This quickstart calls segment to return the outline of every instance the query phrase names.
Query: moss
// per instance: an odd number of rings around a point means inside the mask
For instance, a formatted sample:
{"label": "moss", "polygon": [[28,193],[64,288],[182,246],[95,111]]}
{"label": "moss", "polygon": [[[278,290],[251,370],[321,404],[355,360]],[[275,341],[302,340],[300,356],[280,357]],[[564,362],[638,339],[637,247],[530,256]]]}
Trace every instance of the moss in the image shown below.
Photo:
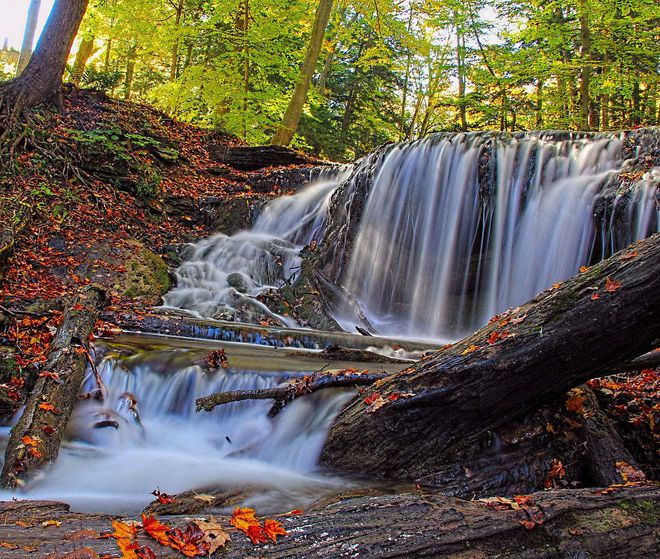
{"label": "moss", "polygon": [[619,504],[619,509],[638,518],[641,521],[647,524],[654,525],[660,523],[660,504],[654,502],[649,500],[645,500],[634,503],[630,503],[624,502]]}
{"label": "moss", "polygon": [[126,265],[126,271],[117,287],[122,296],[132,298],[144,298],[155,303],[170,287],[170,283],[167,266],[163,259],[138,243],[134,243],[135,249],[133,255]]}
{"label": "moss", "polygon": [[0,348],[0,384],[8,382],[13,376],[17,376],[20,372],[19,367],[12,353],[8,352],[4,352]]}

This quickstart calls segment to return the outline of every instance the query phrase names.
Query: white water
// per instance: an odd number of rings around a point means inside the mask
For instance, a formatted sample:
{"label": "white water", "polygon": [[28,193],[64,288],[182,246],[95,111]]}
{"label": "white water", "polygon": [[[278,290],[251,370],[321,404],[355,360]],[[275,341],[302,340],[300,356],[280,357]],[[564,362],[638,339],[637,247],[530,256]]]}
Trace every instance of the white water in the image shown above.
{"label": "white water", "polygon": [[[660,170],[654,169],[614,201],[613,209],[595,229],[594,213],[610,178],[621,168],[621,139],[617,136],[562,140],[537,134],[505,139],[486,134],[441,135],[391,148],[375,171],[351,255],[336,268],[344,270],[337,282],[356,297],[349,302],[336,304],[335,317],[348,332],[361,322],[355,311],[355,298],[380,335],[456,340],[484,324],[490,316],[526,301],[544,289],[577,273],[580,267],[603,258],[658,229],[660,218],[655,199]],[[279,199],[267,205],[253,230],[230,237],[217,236],[198,243],[179,272],[179,286],[166,296],[166,304],[207,316],[239,309],[264,289],[280,285],[298,269],[300,249],[314,238],[323,244],[324,227],[332,195],[347,173],[336,179],[311,185],[295,196]],[[496,170],[492,186],[479,180],[480,162],[490,141]],[[227,285],[227,276],[239,271],[248,287],[246,297]],[[348,222],[353,214],[351,206],[331,218]],[[355,183],[348,181],[341,188],[356,189]],[[292,324],[286,317],[275,317],[282,323]],[[262,303],[251,304],[263,312]]]}
{"label": "white water", "polygon": [[[192,247],[186,255],[186,262],[176,271],[177,287],[166,294],[164,302],[166,307],[179,308],[201,317],[235,318],[235,309],[243,307],[252,308],[269,315],[284,326],[298,326],[292,319],[271,313],[266,307],[253,298],[262,292],[281,286],[299,270],[301,249],[314,239],[321,240],[323,233],[323,226],[331,196],[338,183],[346,176],[344,172],[322,175],[314,186],[294,195],[279,198],[266,205],[252,230],[240,232],[232,237],[220,234],[201,241]],[[229,285],[228,278],[232,273],[239,273],[247,289],[242,293]]]}
{"label": "white water", "polygon": [[[477,174],[485,135],[459,135],[448,138],[428,140],[392,149],[375,177],[352,255],[343,279],[345,287],[359,298],[369,319],[381,333],[422,337],[459,338],[484,324],[492,315],[524,302],[556,282],[569,278],[590,261],[596,238],[593,223],[594,206],[606,181],[617,168],[621,144],[617,138],[553,141],[535,137],[497,143],[494,194],[481,192]],[[613,231],[605,231],[607,242],[618,250],[630,242],[650,235],[657,217],[652,195],[657,184],[650,180],[636,188],[623,225],[627,242],[616,242]],[[350,313],[347,325],[356,323]]]}
{"label": "white water", "polygon": [[[190,490],[258,488],[258,494],[250,503],[262,509],[274,508],[278,512],[301,507],[338,485],[338,480],[315,474],[318,457],[330,424],[350,394],[330,392],[301,399],[288,406],[273,420],[267,418],[270,401],[252,401],[222,406],[210,413],[195,413],[194,399],[216,392],[272,387],[283,377],[282,373],[262,373],[231,370],[206,375],[197,365],[180,369],[147,356],[145,360],[104,358],[99,369],[108,388],[105,405],[88,401],[78,405],[68,426],[67,438],[56,464],[43,478],[32,481],[20,497],[52,499],[68,502],[74,510],[88,512],[137,513],[155,498],[150,493],[157,488],[169,494]],[[127,394],[133,395],[138,402],[139,422],[128,408]],[[94,428],[95,423],[117,421],[118,427]],[[83,391],[96,389],[95,381],[89,378]],[[13,496],[0,493],[0,499]]]}

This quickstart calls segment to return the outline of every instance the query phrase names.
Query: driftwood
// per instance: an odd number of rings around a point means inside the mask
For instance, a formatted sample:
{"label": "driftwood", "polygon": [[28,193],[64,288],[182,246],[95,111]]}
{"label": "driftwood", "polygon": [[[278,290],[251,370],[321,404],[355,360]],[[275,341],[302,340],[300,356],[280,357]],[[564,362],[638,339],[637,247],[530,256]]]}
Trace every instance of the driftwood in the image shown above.
{"label": "driftwood", "polygon": [[[476,448],[484,437],[497,437],[501,429],[511,429],[511,422],[522,418],[595,376],[602,376],[613,364],[627,362],[655,348],[660,330],[660,235],[654,235],[565,282],[541,294],[530,302],[499,317],[470,337],[373,386],[346,407],[335,422],[323,451],[322,460],[325,465],[338,469],[392,478],[419,479],[442,486],[447,483],[446,470],[466,447]],[[478,470],[458,472],[453,473],[467,484],[478,475]],[[505,462],[501,467],[490,472],[489,479],[508,474]],[[406,393],[408,397],[389,401],[390,396]],[[373,402],[385,402],[375,409]]]}
{"label": "driftwood", "polygon": [[229,147],[218,145],[212,145],[209,150],[212,158],[219,162],[227,165],[233,168],[244,171],[254,171],[269,167],[296,165],[313,164],[318,162],[310,157],[286,147],[276,146],[236,147]]}
{"label": "driftwood", "polygon": [[217,406],[245,400],[261,400],[271,399],[275,402],[269,413],[271,417],[275,416],[289,403],[298,398],[325,388],[334,388],[368,386],[387,377],[389,373],[375,373],[367,371],[359,372],[352,370],[321,371],[281,386],[268,389],[261,389],[223,392],[200,398],[196,400],[197,411],[211,411]]}
{"label": "driftwood", "polygon": [[[441,557],[449,559],[487,559],[498,557],[521,559],[611,558],[644,559],[657,556],[658,518],[660,511],[660,490],[657,486],[622,488],[606,495],[600,490],[569,490],[541,492],[533,495],[526,509],[512,510],[504,504],[494,506],[480,501],[465,501],[432,493],[416,491],[387,495],[364,491],[319,502],[300,515],[279,517],[289,535],[277,539],[278,543],[255,546],[242,534],[232,531],[232,541],[217,555],[230,559],[254,556],[270,559],[290,558],[331,559],[338,557],[397,558],[412,557]],[[9,501],[0,504],[0,516],[2,520],[2,558],[23,559],[30,556],[64,559],[96,558],[100,555],[116,555],[120,553],[114,538],[98,538],[99,534],[111,531],[111,517],[107,515],[90,515],[69,512],[67,505],[53,502]],[[138,542],[151,548],[158,557],[175,557],[142,533]],[[163,519],[169,525],[182,529],[190,520],[180,516]],[[57,519],[62,525],[43,527],[41,522]],[[228,517],[216,515],[220,524],[229,527]],[[532,522],[533,528],[526,529],[520,522]],[[529,518],[540,513],[537,524]],[[194,516],[209,517],[197,511]]]}
{"label": "driftwood", "polygon": [[77,398],[89,360],[88,343],[99,313],[106,301],[106,294],[99,286],[89,285],[81,290],[71,307],[66,312],[50,348],[45,366],[27,401],[25,410],[17,424],[12,429],[6,452],[0,483],[4,488],[12,488],[23,485],[42,467],[55,461],[67,422]]}

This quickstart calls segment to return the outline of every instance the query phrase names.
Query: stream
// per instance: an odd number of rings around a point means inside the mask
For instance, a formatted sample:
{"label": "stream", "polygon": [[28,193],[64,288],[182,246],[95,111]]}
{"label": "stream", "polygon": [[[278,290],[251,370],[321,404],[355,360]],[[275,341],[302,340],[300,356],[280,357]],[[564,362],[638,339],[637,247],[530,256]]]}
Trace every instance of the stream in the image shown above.
{"label": "stream", "polygon": [[[125,335],[110,342],[98,342],[96,346],[98,369],[107,388],[105,404],[90,400],[78,403],[67,429],[67,439],[53,468],[44,476],[34,480],[20,495],[34,499],[52,499],[68,502],[75,511],[137,514],[155,498],[150,493],[156,489],[171,494],[192,490],[202,493],[247,490],[249,496],[245,503],[265,511],[280,512],[304,507],[325,494],[351,486],[355,482],[326,474],[316,465],[327,432],[335,416],[355,391],[328,389],[294,401],[274,419],[267,417],[271,401],[247,401],[221,406],[210,413],[195,411],[195,399],[215,392],[273,387],[290,377],[298,377],[329,366],[333,368],[367,368],[366,364],[347,362],[328,362],[314,358],[315,351],[297,351],[293,357],[286,350],[247,344],[205,342],[153,336]],[[210,372],[198,364],[209,352],[224,347],[228,356],[229,368]],[[81,393],[96,390],[95,379],[90,372]],[[396,371],[402,366],[370,364],[372,369]],[[5,445],[9,430],[7,425],[0,433]],[[12,498],[7,494],[0,494],[0,499]]]}

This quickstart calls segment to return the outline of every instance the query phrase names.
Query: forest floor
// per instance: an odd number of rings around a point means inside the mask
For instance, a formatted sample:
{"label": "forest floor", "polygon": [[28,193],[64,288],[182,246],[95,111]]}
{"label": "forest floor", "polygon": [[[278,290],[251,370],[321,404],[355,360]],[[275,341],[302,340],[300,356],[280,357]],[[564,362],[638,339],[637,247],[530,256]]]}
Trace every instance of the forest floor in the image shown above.
{"label": "forest floor", "polygon": [[[57,326],[66,303],[80,287],[93,282],[104,287],[112,298],[108,310],[137,315],[158,304],[171,284],[171,270],[180,263],[180,253],[185,244],[218,232],[231,234],[250,225],[255,207],[289,191],[288,185],[280,186],[281,178],[270,180],[271,167],[245,173],[222,164],[214,154],[224,149],[244,145],[241,139],[175,121],[151,107],[113,100],[98,92],[79,90],[66,93],[62,112],[37,114],[0,165],[0,348],[12,346],[11,359],[0,359],[0,418],[21,403],[52,337],[52,326]],[[98,333],[109,332],[113,325],[99,325]]]}
{"label": "forest floor", "polygon": [[[41,115],[16,143],[12,159],[2,161],[0,176],[0,233],[9,231],[13,249],[5,262],[0,257],[0,418],[7,417],[23,403],[36,378],[65,305],[79,288],[90,283],[99,283],[111,294],[110,310],[138,315],[157,305],[170,286],[170,270],[179,264],[182,245],[218,232],[230,234],[250,224],[254,208],[291,190],[289,184],[269,179],[270,168],[246,173],[221,164],[213,152],[242,144],[241,140],[177,122],[150,107],[111,100],[98,92],[68,92],[61,113]],[[651,479],[658,479],[658,472],[650,465],[657,462],[660,383],[656,369],[637,374],[591,381],[601,404]],[[72,515],[52,504],[16,509],[9,502],[2,511],[14,531],[21,529],[24,534],[11,541],[0,538],[0,546],[17,558],[34,546],[34,534],[47,534],[54,557],[94,557],[114,547],[114,540],[103,539],[93,552],[84,552],[86,538],[96,541],[101,526],[110,528],[110,518],[98,517],[98,522]],[[62,546],[59,556],[55,535],[59,524],[40,524],[58,518],[69,523],[74,533]],[[305,546],[306,520],[287,519],[289,530],[298,530]],[[579,538],[599,532],[600,527],[579,527],[565,537]],[[97,336],[117,330],[113,324],[98,323]],[[510,524],[501,527],[504,536],[519,525],[519,519],[512,517]],[[657,493],[639,496],[640,503],[657,502]],[[525,533],[525,545],[540,541],[534,532]],[[512,515],[520,509],[508,501],[501,505]],[[457,551],[456,557],[489,557],[489,551],[463,556]],[[387,503],[374,502],[374,509],[390,507]],[[483,511],[476,507],[475,514],[482,523]],[[319,532],[327,526],[319,520]],[[460,506],[451,502],[448,511]],[[407,504],[416,511],[419,504]],[[244,545],[236,551],[248,552]]]}

